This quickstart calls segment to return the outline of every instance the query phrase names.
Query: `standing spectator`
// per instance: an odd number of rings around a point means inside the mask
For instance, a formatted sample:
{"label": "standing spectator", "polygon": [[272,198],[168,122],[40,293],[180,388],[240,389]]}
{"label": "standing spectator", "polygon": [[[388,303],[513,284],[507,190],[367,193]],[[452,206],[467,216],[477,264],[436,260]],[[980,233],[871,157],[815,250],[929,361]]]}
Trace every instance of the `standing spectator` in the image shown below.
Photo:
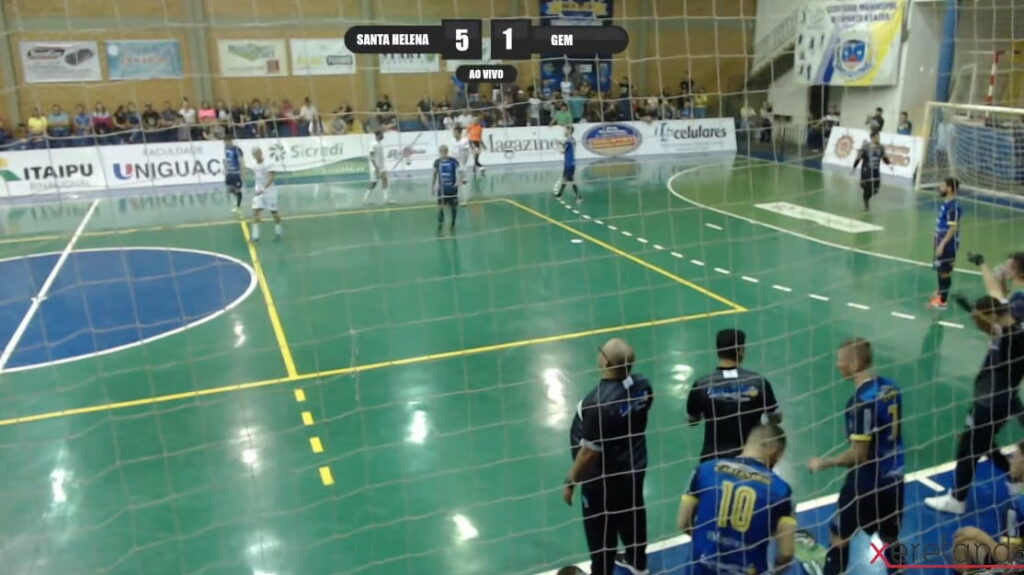
{"label": "standing spectator", "polygon": [[197,115],[199,124],[206,124],[210,122],[217,122],[217,109],[210,105],[210,102],[206,101],[202,101]]}
{"label": "standing spectator", "polygon": [[615,122],[620,120],[620,108],[617,101],[611,98],[611,93],[606,93],[605,95],[603,115],[600,116],[600,120],[606,122]]}
{"label": "standing spectator", "polygon": [[[575,486],[580,483],[585,532],[591,559],[591,575],[612,575],[617,563],[626,567],[633,573],[645,573],[647,569],[646,539],[647,530],[643,488],[648,459],[646,432],[649,413],[653,403],[653,391],[650,382],[641,375],[632,373],[635,356],[633,348],[623,339],[613,338],[600,347],[597,360],[601,373],[601,381],[580,403],[572,422],[570,435],[573,463],[566,478],[563,498],[571,506]],[[615,560],[619,539],[625,546],[625,557]]]}
{"label": "standing spectator", "polygon": [[456,74],[453,73],[451,78],[454,90],[454,105],[458,108],[464,108],[468,105],[466,90],[466,84],[457,78]]}
{"label": "standing spectator", "polygon": [[694,109],[694,117],[700,119],[704,119],[707,115],[708,99],[705,88],[700,87],[693,99]]}
{"label": "standing spectator", "polygon": [[84,104],[78,104],[76,108],[76,114],[73,119],[74,131],[75,140],[72,145],[79,146],[85,146],[92,143],[93,127],[92,117],[86,110]]}
{"label": "standing spectator", "polygon": [[216,104],[216,119],[218,124],[227,131],[231,124],[231,113],[229,108],[222,100],[218,100]]}
{"label": "standing spectator", "polygon": [[763,143],[768,143],[772,142],[773,121],[773,109],[771,103],[765,102],[762,107],[760,112],[761,120],[761,124],[760,141]]}
{"label": "standing spectator", "polygon": [[618,104],[619,114],[620,118],[627,121],[633,119],[632,111],[633,105],[630,99],[632,94],[631,87],[627,76],[623,76],[619,83]]}
{"label": "standing spectator", "polygon": [[5,126],[4,120],[0,117],[0,148],[6,145],[10,139],[10,137]]}
{"label": "standing spectator", "polygon": [[873,115],[868,117],[865,123],[869,128],[871,132],[881,132],[884,127],[885,122],[883,116],[883,108],[877,107]]}
{"label": "standing spectator", "polygon": [[245,118],[243,109],[233,100],[229,100],[228,105],[228,110],[230,118],[230,129],[228,133],[232,134],[232,138],[237,138],[244,137]]}
{"label": "standing spectator", "polygon": [[906,111],[900,112],[899,122],[897,126],[897,133],[903,135],[912,135],[913,126],[910,120]]}
{"label": "standing spectator", "polygon": [[527,126],[527,112],[528,105],[526,101],[526,96],[524,91],[519,89],[512,95],[512,109],[513,125],[518,126]]}
{"label": "standing spectator", "polygon": [[679,88],[681,93],[687,95],[692,93],[694,84],[689,72],[687,72],[684,77],[684,78],[679,84]]}
{"label": "standing spectator", "polygon": [[471,106],[479,102],[479,83],[474,82],[466,83],[466,89],[467,103]]}
{"label": "standing spectator", "polygon": [[263,138],[267,137],[267,127],[266,123],[267,117],[267,111],[259,98],[254,98],[249,108],[249,121],[251,126],[251,130],[255,137],[259,138]]}
{"label": "standing spectator", "polygon": [[294,108],[289,99],[284,99],[282,102],[279,116],[283,122],[279,125],[283,130],[282,136],[291,137],[295,136],[299,134],[299,126]]}
{"label": "standing spectator", "polygon": [[560,83],[560,91],[563,97],[563,98],[567,98],[575,92],[575,87],[570,75],[566,74],[563,78]]}
{"label": "standing spectator", "polygon": [[587,100],[586,98],[578,94],[573,94],[567,97],[568,106],[574,123],[582,120]]}
{"label": "standing spectator", "polygon": [[310,98],[306,96],[303,105],[300,109],[299,116],[300,117],[299,132],[301,136],[318,135],[322,133],[319,124],[319,113],[317,107],[312,103]]}
{"label": "standing spectator", "polygon": [[823,127],[823,131],[824,141],[827,142],[833,129],[839,125],[841,121],[841,117],[840,112],[836,104],[829,104],[827,113],[824,117],[822,125]]}
{"label": "standing spectator", "polygon": [[245,102],[243,102],[240,107],[240,115],[241,121],[239,126],[236,131],[244,138],[250,138],[255,137],[255,123],[252,119],[252,113],[249,104]]}
{"label": "standing spectator", "polygon": [[165,101],[158,121],[159,131],[157,135],[157,141],[170,142],[177,140],[178,133],[179,115],[173,108],[170,101]]}
{"label": "standing spectator", "polygon": [[160,122],[161,118],[160,114],[153,109],[151,101],[144,104],[144,110],[142,114],[142,126],[144,133],[144,141],[148,143],[160,141],[160,135],[158,131],[160,127]]}
{"label": "standing spectator", "polygon": [[133,102],[129,102],[126,107],[125,111],[127,120],[128,129],[127,142],[132,143],[137,143],[141,141],[143,136],[142,129],[142,120],[141,116],[138,112],[136,106]]}
{"label": "standing spectator", "polygon": [[71,134],[71,124],[70,119],[67,113],[63,111],[59,105],[54,105],[47,119],[48,128],[50,136],[54,138],[53,147],[64,147],[70,144],[69,138]]}
{"label": "standing spectator", "polygon": [[31,149],[41,149],[47,146],[47,137],[48,121],[46,116],[44,116],[38,107],[34,107],[32,113],[28,119],[27,124],[27,131],[28,147]]}
{"label": "standing spectator", "polygon": [[672,98],[668,89],[663,89],[661,96],[658,101],[659,111],[658,116],[663,119],[672,119],[681,113],[685,106],[680,104],[678,110],[675,106],[676,100],[682,104],[682,101]]}
{"label": "standing spectator", "polygon": [[527,121],[527,125],[532,126],[541,126],[541,109],[542,103],[533,86],[528,89],[528,97],[527,101],[528,105]]}
{"label": "standing spectator", "polygon": [[428,93],[424,92],[421,97],[417,105],[419,114],[419,119],[425,130],[436,130],[436,125],[434,115],[434,103],[430,98]]}
{"label": "standing spectator", "polygon": [[[112,116],[101,101],[97,101],[92,114],[93,129],[95,134],[101,136],[105,136],[114,131],[114,126]],[[102,141],[106,144],[106,138]]]}
{"label": "standing spectator", "polygon": [[556,125],[564,127],[573,125],[573,120],[572,115],[568,109],[568,106],[563,102],[553,104],[555,108],[550,125]]}
{"label": "standing spectator", "polygon": [[187,97],[183,97],[180,109],[179,108],[178,113],[181,118],[182,122],[190,136],[182,141],[200,138],[200,132],[198,126],[198,116],[197,112]]}
{"label": "standing spectator", "polygon": [[718,365],[714,371],[698,380],[687,398],[688,424],[693,426],[705,420],[704,438],[700,462],[739,456],[752,430],[762,423],[780,423],[781,419],[776,399],[770,382],[759,374],[741,367],[745,354],[746,334],[737,328],[718,331],[716,338]]}

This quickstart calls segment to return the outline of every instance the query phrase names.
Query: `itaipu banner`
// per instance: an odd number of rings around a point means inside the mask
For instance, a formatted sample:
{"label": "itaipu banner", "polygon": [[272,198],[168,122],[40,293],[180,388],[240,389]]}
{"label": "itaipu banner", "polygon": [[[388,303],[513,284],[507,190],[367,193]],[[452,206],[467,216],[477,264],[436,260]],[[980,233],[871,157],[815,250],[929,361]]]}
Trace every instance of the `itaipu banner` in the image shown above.
{"label": "itaipu banner", "polygon": [[809,85],[858,86],[889,86],[898,84],[900,52],[906,5],[906,0],[835,0],[811,2],[800,8],[795,51],[797,72],[801,82]]}

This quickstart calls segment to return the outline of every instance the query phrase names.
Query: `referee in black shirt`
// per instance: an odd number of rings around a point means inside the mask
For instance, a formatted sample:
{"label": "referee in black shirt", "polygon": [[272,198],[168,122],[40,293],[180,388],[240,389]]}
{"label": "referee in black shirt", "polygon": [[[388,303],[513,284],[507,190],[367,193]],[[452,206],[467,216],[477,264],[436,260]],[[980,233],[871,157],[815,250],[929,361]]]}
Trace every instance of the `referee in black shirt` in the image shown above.
{"label": "referee in black shirt", "polygon": [[[648,574],[646,549],[647,531],[643,486],[648,457],[645,434],[653,396],[652,387],[645,377],[632,373],[634,349],[622,339],[612,338],[599,349],[598,362],[601,373],[601,382],[580,402],[572,423],[570,435],[573,463],[567,476],[563,495],[567,504],[571,505],[575,486],[580,483],[585,532],[591,556],[591,575],[611,575],[617,563],[635,575]],[[619,539],[624,544],[626,552],[623,557],[616,558]]]}
{"label": "referee in black shirt", "polygon": [[751,430],[763,423],[780,423],[782,419],[771,384],[761,374],[740,367],[745,355],[746,334],[738,329],[727,329],[718,332],[716,339],[718,360],[718,366],[712,373],[699,379],[687,397],[687,411],[690,426],[696,425],[703,419],[706,423],[700,462],[722,458],[735,457],[740,454]]}

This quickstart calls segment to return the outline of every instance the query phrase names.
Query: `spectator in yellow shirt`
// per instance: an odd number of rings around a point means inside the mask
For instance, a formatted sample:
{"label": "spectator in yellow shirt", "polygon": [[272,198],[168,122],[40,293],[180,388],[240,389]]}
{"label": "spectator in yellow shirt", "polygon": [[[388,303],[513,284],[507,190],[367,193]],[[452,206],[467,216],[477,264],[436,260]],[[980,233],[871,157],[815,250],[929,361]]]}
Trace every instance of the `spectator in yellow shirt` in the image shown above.
{"label": "spectator in yellow shirt", "polygon": [[695,117],[699,119],[701,118],[705,118],[707,113],[708,99],[705,89],[702,87],[698,89],[698,93],[693,97]]}
{"label": "spectator in yellow shirt", "polygon": [[38,107],[34,107],[32,114],[27,121],[29,144],[30,149],[38,149],[46,147],[46,138],[48,126],[48,120],[42,113]]}

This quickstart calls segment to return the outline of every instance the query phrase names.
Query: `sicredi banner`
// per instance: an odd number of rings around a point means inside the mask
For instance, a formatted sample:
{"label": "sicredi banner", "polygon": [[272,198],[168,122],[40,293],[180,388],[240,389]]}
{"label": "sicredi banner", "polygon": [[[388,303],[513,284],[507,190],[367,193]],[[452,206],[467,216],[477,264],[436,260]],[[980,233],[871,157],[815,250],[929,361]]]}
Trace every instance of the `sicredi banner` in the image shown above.
{"label": "sicredi banner", "polygon": [[[879,137],[892,163],[890,167],[883,165],[881,172],[883,179],[890,177],[912,179],[918,167],[923,149],[923,140],[919,137],[882,132]],[[870,138],[870,132],[866,129],[837,127],[832,130],[822,164],[851,169],[861,148]]]}
{"label": "sicredi banner", "polygon": [[[0,196],[20,196],[138,188],[217,184],[223,182],[223,142],[203,141],[199,142],[162,143],[23,151],[0,152]],[[574,125],[577,161],[676,154],[731,152],[736,151],[735,131],[732,119],[704,119]],[[342,174],[366,174],[369,169],[369,151],[374,139],[372,133],[307,137],[234,140],[243,152],[246,166],[252,166],[257,147],[274,170],[290,175],[330,178]],[[484,128],[481,161],[485,166],[561,162],[566,129],[557,125],[540,127]],[[397,174],[430,171],[442,145],[453,145],[453,133],[442,131],[386,132],[383,142],[387,170]]]}

